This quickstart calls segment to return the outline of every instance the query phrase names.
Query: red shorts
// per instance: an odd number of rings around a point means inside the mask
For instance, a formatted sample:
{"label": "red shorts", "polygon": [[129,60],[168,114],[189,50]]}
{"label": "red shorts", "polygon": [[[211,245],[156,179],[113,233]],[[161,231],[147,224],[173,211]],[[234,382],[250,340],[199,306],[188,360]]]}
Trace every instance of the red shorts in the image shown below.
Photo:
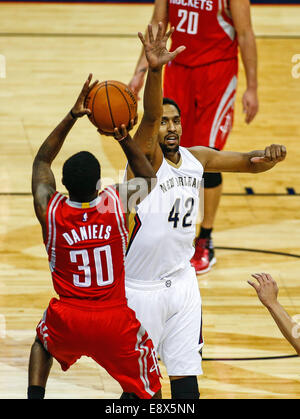
{"label": "red shorts", "polygon": [[237,58],[225,61],[221,61],[198,67],[191,68],[171,62],[165,67],[164,84],[164,96],[173,99],[180,106],[183,132],[180,145],[186,147],[190,147],[199,145],[212,147],[220,150],[224,148],[225,143],[233,125],[234,107],[237,85],[238,63]]}
{"label": "red shorts", "polygon": [[43,318],[37,327],[37,335],[47,351],[61,364],[61,368],[65,371],[82,356],[87,356],[92,358],[100,365],[115,379],[119,382],[124,392],[135,393],[139,398],[150,399],[161,388],[159,367],[152,342],[136,317],[134,312],[125,304],[106,307],[93,306],[88,308],[53,298],[44,314]]}

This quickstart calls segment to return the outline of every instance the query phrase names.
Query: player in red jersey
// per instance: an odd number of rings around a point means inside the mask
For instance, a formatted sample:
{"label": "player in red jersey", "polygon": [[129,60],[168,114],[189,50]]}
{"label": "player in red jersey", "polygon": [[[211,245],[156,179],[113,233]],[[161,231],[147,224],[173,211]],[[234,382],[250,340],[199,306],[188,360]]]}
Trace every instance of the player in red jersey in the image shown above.
{"label": "player in red jersey", "polygon": [[[46,384],[52,364],[52,357],[56,358],[64,371],[83,355],[90,356],[118,380],[124,391],[121,398],[161,398],[160,372],[153,344],[132,310],[128,307],[125,295],[124,274],[124,260],[127,243],[127,229],[125,216],[139,200],[143,199],[154,185],[155,174],[149,161],[128,134],[126,127],[122,125],[122,135],[116,128],[115,135],[125,153],[135,178],[123,184],[108,187],[99,194],[100,184],[100,165],[96,158],[88,152],[77,153],[65,162],[63,168],[63,182],[69,193],[69,198],[56,191],[55,179],[51,169],[52,162],[60,150],[67,135],[78,118],[91,113],[84,106],[85,98],[96,82],[91,85],[91,74],[84,86],[74,107],[44,142],[34,160],[32,179],[32,189],[36,214],[41,225],[54,287],[60,298],[51,300],[43,318],[37,327],[37,336],[30,353],[28,398],[44,398]],[[152,104],[152,90],[160,89],[163,65],[174,58],[184,47],[171,53],[164,47],[172,31],[154,43],[151,67],[149,71],[144,96],[146,101]],[[148,183],[142,191],[141,179]],[[142,120],[152,125],[145,114]],[[136,177],[142,178],[137,182]]]}
{"label": "player in red jersey", "polygon": [[[54,288],[60,299],[52,298],[44,315],[37,327],[37,337],[32,347],[29,365],[29,377],[28,398],[43,398],[53,356],[65,371],[83,355],[91,357],[119,382],[126,394],[132,394],[137,398],[151,398],[160,396],[159,370],[152,342],[132,310],[127,306],[124,281],[124,262],[127,240],[127,231],[125,213],[127,202],[120,193],[121,185],[108,186],[99,195],[100,183],[100,163],[90,152],[82,151],[72,156],[64,163],[62,181],[69,193],[69,198],[56,191],[56,184],[51,165],[62,146],[66,137],[78,118],[91,113],[83,106],[87,95],[97,82],[91,84],[92,75],[89,75],[74,107],[43,143],[34,160],[32,178],[32,190],[36,215],[42,227],[43,239],[46,247]],[[145,179],[150,186],[151,180],[155,175],[150,164],[128,134],[127,129],[123,126],[121,135],[117,129],[115,134],[136,176]],[[128,200],[137,187],[127,184]]]}
{"label": "player in red jersey", "polygon": [[[251,24],[249,0],[156,0],[151,22],[155,33],[159,21],[163,22],[166,28],[169,22],[175,29],[172,38],[171,50],[183,44],[187,49],[166,66],[164,80],[164,96],[173,99],[180,106],[183,131],[180,145],[188,147],[200,145],[222,150],[232,127],[237,84],[238,66],[238,45],[240,49],[246,75],[247,89],[243,96],[243,106],[246,117],[246,123],[251,123],[258,110],[257,83],[257,56],[255,39]],[[195,243],[195,254],[191,261],[198,273],[207,272],[216,261],[211,235],[222,191],[222,173],[204,173],[204,216],[199,235]],[[147,62],[143,51],[137,63],[134,75],[129,85],[137,94],[141,88],[147,68]]]}

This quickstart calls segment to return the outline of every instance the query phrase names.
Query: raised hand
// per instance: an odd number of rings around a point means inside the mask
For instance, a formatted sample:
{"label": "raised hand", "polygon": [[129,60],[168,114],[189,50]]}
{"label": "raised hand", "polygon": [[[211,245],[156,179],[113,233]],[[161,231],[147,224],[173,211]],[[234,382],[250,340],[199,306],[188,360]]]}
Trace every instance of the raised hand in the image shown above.
{"label": "raised hand", "polygon": [[150,69],[154,70],[158,70],[164,65],[171,61],[180,53],[185,50],[186,46],[180,46],[174,52],[169,52],[166,46],[168,40],[174,31],[174,26],[165,34],[164,33],[162,21],[158,23],[158,30],[155,40],[153,33],[152,26],[150,23],[148,26],[148,40],[146,40],[141,32],[137,33],[144,47],[145,53],[148,63]]}
{"label": "raised hand", "polygon": [[260,300],[266,307],[269,307],[276,303],[278,295],[278,287],[276,282],[269,273],[258,273],[250,275],[258,281],[256,282],[248,280],[247,282],[255,289]]}
{"label": "raised hand", "polygon": [[85,107],[85,100],[90,91],[98,84],[98,80],[94,81],[91,85],[91,82],[93,75],[89,74],[88,78],[84,84],[84,85],[80,93],[76,102],[71,111],[72,116],[75,118],[79,118],[85,115],[89,115],[92,113],[89,109]]}
{"label": "raised hand", "polygon": [[284,160],[286,156],[286,150],[285,146],[281,145],[273,144],[270,146],[266,147],[264,151],[264,155],[256,156],[252,157],[251,160],[252,163],[270,163],[275,164],[279,162]]}

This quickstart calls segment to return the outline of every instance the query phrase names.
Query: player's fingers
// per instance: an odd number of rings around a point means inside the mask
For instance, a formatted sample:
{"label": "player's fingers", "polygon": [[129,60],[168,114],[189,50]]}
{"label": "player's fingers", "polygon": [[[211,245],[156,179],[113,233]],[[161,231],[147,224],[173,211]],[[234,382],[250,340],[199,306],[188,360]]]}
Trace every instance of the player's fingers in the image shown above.
{"label": "player's fingers", "polygon": [[138,32],[138,36],[144,46],[146,45],[146,42],[144,37],[142,33],[140,32]]}
{"label": "player's fingers", "polygon": [[175,27],[171,27],[169,31],[167,32],[166,33],[164,37],[164,41],[166,42],[170,37],[174,31],[175,29]]}
{"label": "player's fingers", "polygon": [[163,37],[163,24],[164,23],[160,22],[158,24],[158,30],[156,36],[156,41],[160,41]]}
{"label": "player's fingers", "polygon": [[100,82],[97,80],[93,82],[91,86],[89,86],[88,91],[88,93]]}
{"label": "player's fingers", "polygon": [[273,143],[270,148],[271,160],[274,161],[276,160],[276,147]]}
{"label": "player's fingers", "polygon": [[254,118],[256,114],[255,107],[250,105],[248,108],[246,117],[246,121],[248,124],[251,123]]}
{"label": "player's fingers", "polygon": [[134,124],[134,119],[131,119],[128,125],[128,130],[131,130],[133,128]]}
{"label": "player's fingers", "polygon": [[123,125],[122,123],[121,127],[121,131],[122,137],[128,136],[127,135],[128,133],[127,128],[124,123]]}
{"label": "player's fingers", "polygon": [[275,282],[271,275],[267,273],[265,274],[268,281],[271,282]]}
{"label": "player's fingers", "polygon": [[266,274],[267,273],[261,273],[260,276],[261,274],[261,278],[264,283],[267,282],[268,282],[268,278]]}
{"label": "player's fingers", "polygon": [[261,285],[263,284],[263,280],[261,274],[251,274],[251,276],[255,278],[259,283]]}
{"label": "player's fingers", "polygon": [[186,49],[186,47],[185,46],[181,46],[179,47],[174,51],[171,53],[170,52],[171,56],[171,59],[175,58],[175,57]]}
{"label": "player's fingers", "polygon": [[81,113],[83,117],[83,115],[88,115],[88,116],[92,114],[90,113],[92,113],[90,109],[86,108],[84,109],[83,109]]}
{"label": "player's fingers", "polygon": [[264,157],[270,161],[271,159],[271,151],[270,147],[266,147],[265,150],[265,155]]}
{"label": "player's fingers", "polygon": [[149,24],[148,26],[148,30],[149,42],[152,43],[154,42],[153,32],[152,25],[153,24]]}
{"label": "player's fingers", "polygon": [[114,129],[114,136],[121,136],[121,135],[118,128],[116,126]]}
{"label": "player's fingers", "polygon": [[281,161],[285,159],[286,153],[286,148],[284,146],[280,145],[276,145],[276,160],[277,160]]}
{"label": "player's fingers", "polygon": [[258,163],[269,162],[269,159],[265,157],[253,157],[249,160],[253,163]]}
{"label": "player's fingers", "polygon": [[252,281],[249,280],[247,281],[249,285],[250,285],[258,292],[259,291],[259,287],[257,283],[252,282]]}

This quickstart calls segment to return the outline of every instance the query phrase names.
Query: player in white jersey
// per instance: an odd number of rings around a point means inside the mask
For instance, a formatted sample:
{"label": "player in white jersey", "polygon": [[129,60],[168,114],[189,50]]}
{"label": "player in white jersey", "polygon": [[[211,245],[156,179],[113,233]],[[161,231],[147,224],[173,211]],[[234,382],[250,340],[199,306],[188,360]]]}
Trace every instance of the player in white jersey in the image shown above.
{"label": "player in white jersey", "polygon": [[[284,146],[274,144],[262,150],[245,153],[218,151],[205,147],[182,148],[179,144],[182,131],[179,106],[170,99],[162,99],[161,79],[151,86],[146,85],[146,89],[152,88],[151,95],[144,95],[144,117],[134,137],[152,164],[157,177],[157,185],[148,196],[136,208],[136,213],[131,221],[130,234],[125,266],[126,284],[126,293],[129,305],[136,313],[137,317],[144,325],[153,341],[155,347],[166,367],[171,383],[171,394],[174,399],[188,399],[199,398],[197,375],[202,374],[200,350],[203,344],[201,318],[201,298],[195,271],[190,262],[193,251],[200,186],[203,172],[243,172],[256,173],[268,170],[285,158],[286,151]],[[163,28],[160,22],[157,37],[154,41],[151,24],[148,28],[149,36],[147,42],[140,33],[150,70],[156,58],[154,53],[162,36]],[[130,166],[127,170],[127,179],[132,177]]]}

